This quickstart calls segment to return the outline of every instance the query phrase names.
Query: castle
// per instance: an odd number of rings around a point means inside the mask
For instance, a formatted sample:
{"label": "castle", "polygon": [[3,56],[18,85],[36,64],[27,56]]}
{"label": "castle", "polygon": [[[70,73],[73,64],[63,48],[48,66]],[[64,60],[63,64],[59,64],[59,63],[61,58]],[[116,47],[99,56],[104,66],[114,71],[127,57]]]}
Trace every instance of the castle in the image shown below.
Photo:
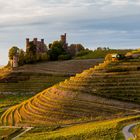
{"label": "castle", "polygon": [[47,48],[44,42],[44,39],[40,39],[42,40],[40,41],[39,42],[37,38],[32,39],[34,40],[32,41],[31,42],[29,38],[26,38],[26,52],[28,48],[29,49],[32,43],[35,47],[36,45],[36,49],[37,53],[43,53],[47,51]]}
{"label": "castle", "polygon": [[[30,39],[28,38],[26,38],[26,44],[25,48],[26,46],[26,50],[25,54],[28,50],[28,48],[29,50],[31,46],[35,46],[36,48],[36,53],[38,54],[42,53],[46,53],[50,48],[47,48],[47,46],[44,41],[44,39],[38,40],[38,38],[34,38],[34,39],[30,41]],[[67,35],[66,33],[60,36],[60,40],[59,40],[62,44],[63,49],[72,56],[75,56],[77,53],[78,52],[83,49],[79,44],[72,44],[69,46],[68,47],[67,39]],[[10,61],[11,66],[14,68],[18,67],[18,51],[17,53],[14,57],[13,55],[13,59],[11,60]]]}

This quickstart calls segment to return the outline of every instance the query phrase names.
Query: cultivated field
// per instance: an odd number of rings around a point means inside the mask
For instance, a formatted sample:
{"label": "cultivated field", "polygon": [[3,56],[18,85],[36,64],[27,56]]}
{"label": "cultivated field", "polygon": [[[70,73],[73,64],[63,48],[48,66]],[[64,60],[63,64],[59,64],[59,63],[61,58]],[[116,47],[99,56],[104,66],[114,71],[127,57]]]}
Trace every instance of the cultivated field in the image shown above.
{"label": "cultivated field", "polygon": [[91,67],[93,67],[98,64],[102,62],[104,60],[102,59],[90,59],[86,60],[75,60],[59,61],[55,61],[49,62],[51,61],[44,63],[39,63],[32,65],[26,65],[22,66],[15,70],[17,71],[14,72],[25,72],[42,73],[54,74],[65,75],[69,75],[67,76],[75,75],[77,73],[81,73],[82,71]]}
{"label": "cultivated field", "polygon": [[[140,93],[139,83],[140,84],[139,78],[140,76],[140,68],[139,59],[131,59],[131,60],[115,62],[105,62],[85,70],[81,73],[66,79],[65,81],[58,83],[53,86],[46,89],[40,92],[34,96],[26,100],[21,103],[10,108],[1,116],[1,121],[2,125],[34,126],[38,128],[40,126],[58,126],[54,130],[49,132],[46,130],[42,132],[38,132],[33,129],[32,131],[20,138],[23,139],[49,139],[47,140],[56,139],[68,139],[95,140],[110,140],[116,138],[116,140],[122,139],[123,135],[119,132],[125,124],[125,122],[132,120],[138,119],[140,118],[136,116],[140,113],[139,97]],[[101,121],[103,122],[94,122],[85,124],[81,124],[82,122]],[[65,73],[62,77],[69,75]],[[124,117],[126,116],[131,116],[125,119]],[[57,73],[54,73],[58,76],[61,76]],[[20,70],[13,73],[21,72]],[[26,73],[31,71],[23,71]],[[102,121],[104,120],[112,120],[110,121]],[[77,123],[80,125],[73,125]],[[41,74],[41,71],[38,73]]]}
{"label": "cultivated field", "polygon": [[[116,66],[119,66],[119,63],[115,63],[109,64],[105,62],[99,65],[84,71],[80,74],[76,74],[76,77],[71,77],[63,82],[61,82],[41,92],[35,96],[26,101],[25,101],[18,105],[11,108],[4,113],[1,118],[3,124],[8,125],[13,125],[18,124],[22,125],[27,124],[33,125],[44,124],[44,122],[47,124],[67,124],[75,122],[81,122],[87,120],[96,120],[117,117],[121,117],[127,115],[139,113],[139,105],[131,104],[118,101],[105,99],[100,97],[96,97],[95,95],[106,97],[119,99],[120,96],[124,94],[125,97],[128,100],[133,101],[134,96],[130,99],[125,95],[129,94],[126,92],[118,94],[117,89],[115,93],[112,91],[111,97],[109,93],[103,94],[101,89],[102,88],[110,88],[108,89],[104,89],[103,92],[114,90],[113,85],[116,85],[112,79],[118,78],[119,79],[124,76],[127,76],[127,73],[123,72],[112,72]],[[129,71],[129,78],[135,69],[138,73],[137,67],[139,66],[137,62],[128,62],[132,65],[127,64]],[[125,66],[122,61],[120,70]],[[119,84],[116,84],[120,90],[122,86]],[[110,80],[107,84],[107,87],[105,81],[109,79]],[[130,82],[128,86],[132,87]],[[121,100],[127,100],[123,98],[122,97]],[[113,84],[110,87],[109,84]],[[126,84],[123,89],[124,91]],[[112,78],[107,78],[110,76]]]}
{"label": "cultivated field", "polygon": [[69,140],[67,139],[74,140],[124,140],[124,138],[121,132],[122,127],[128,123],[133,122],[140,119],[140,116],[135,116],[137,117],[127,117],[119,119],[112,120],[99,122],[93,122],[81,124],[79,124],[72,126],[54,127],[54,129],[50,130],[52,129],[45,130],[42,126],[41,132],[39,128],[35,128],[23,136],[18,139],[21,140],[29,140],[27,139],[34,140],[39,140],[37,139],[46,140]]}
{"label": "cultivated field", "polygon": [[74,60],[66,61],[58,62],[60,61],[54,62],[46,62],[32,65],[28,65],[21,67],[16,70],[12,70],[7,68],[0,69],[0,115],[7,109],[11,106],[19,103],[31,97],[35,94],[55,84],[65,80],[65,79],[69,78],[71,74],[75,74],[78,72],[80,72],[86,68],[88,68],[95,65],[102,61],[101,59],[96,59],[98,60],[93,59],[95,60]]}

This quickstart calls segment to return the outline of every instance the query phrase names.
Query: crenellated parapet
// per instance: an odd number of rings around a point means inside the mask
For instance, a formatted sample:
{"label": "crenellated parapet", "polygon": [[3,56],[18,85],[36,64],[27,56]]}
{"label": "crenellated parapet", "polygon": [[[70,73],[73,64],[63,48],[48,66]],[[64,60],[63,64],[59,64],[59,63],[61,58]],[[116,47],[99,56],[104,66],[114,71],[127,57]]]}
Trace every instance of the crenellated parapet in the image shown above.
{"label": "crenellated parapet", "polygon": [[46,52],[46,46],[44,40],[45,39],[40,39],[42,40],[38,41],[38,38],[34,38],[31,42],[29,38],[26,38],[26,51],[29,47],[30,49],[30,45],[32,42],[34,46],[35,44],[37,52],[40,53]]}

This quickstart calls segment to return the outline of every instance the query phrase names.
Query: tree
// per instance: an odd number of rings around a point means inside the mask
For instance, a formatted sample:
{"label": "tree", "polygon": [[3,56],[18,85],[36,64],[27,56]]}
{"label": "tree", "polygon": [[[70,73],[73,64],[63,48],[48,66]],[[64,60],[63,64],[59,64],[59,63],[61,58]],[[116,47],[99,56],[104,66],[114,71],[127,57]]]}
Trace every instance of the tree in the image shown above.
{"label": "tree", "polygon": [[19,57],[18,64],[21,65],[19,66],[24,65],[25,61],[25,54],[23,50],[21,48],[19,51]]}
{"label": "tree", "polygon": [[9,51],[9,59],[13,59],[13,56],[17,55],[19,51],[19,48],[15,46],[13,46]]}
{"label": "tree", "polygon": [[62,54],[66,53],[64,49],[63,48],[62,43],[59,41],[54,41],[51,46],[50,50],[49,51],[50,59],[53,60],[58,60],[58,56]]}
{"label": "tree", "polygon": [[37,52],[36,47],[33,43],[32,41],[30,44],[30,47],[27,49],[25,57],[25,62],[28,63],[35,63],[37,59]]}

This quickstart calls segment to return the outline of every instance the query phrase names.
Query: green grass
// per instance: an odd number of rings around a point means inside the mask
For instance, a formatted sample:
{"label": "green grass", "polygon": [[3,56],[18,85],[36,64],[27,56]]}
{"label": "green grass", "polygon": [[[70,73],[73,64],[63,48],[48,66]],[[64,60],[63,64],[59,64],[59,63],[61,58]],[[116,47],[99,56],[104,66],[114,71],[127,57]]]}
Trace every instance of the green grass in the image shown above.
{"label": "green grass", "polygon": [[131,117],[116,119],[107,121],[99,122],[93,122],[89,123],[81,124],[76,125],[63,128],[58,129],[50,132],[44,132],[36,131],[35,133],[31,131],[26,134],[20,138],[18,139],[21,140],[38,140],[36,139],[45,140],[112,140],[123,140],[123,138],[124,138],[120,132],[123,126],[127,123],[135,120],[139,120],[140,118],[139,116],[135,116],[137,117]]}

